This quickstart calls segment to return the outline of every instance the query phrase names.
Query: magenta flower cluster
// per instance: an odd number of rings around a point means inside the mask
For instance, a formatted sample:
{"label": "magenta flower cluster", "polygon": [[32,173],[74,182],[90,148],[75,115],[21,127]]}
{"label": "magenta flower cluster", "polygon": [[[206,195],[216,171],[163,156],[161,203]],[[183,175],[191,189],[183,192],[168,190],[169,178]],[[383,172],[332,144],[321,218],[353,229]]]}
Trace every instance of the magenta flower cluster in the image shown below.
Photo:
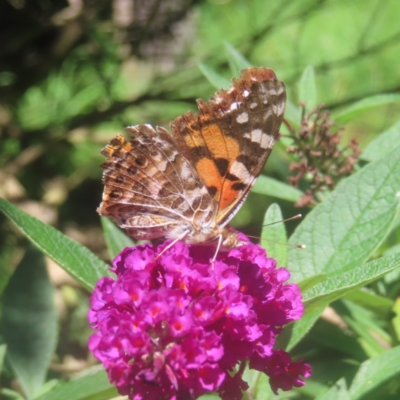
{"label": "magenta flower cluster", "polygon": [[214,249],[206,246],[192,246],[179,242],[157,257],[169,243],[158,246],[147,244],[125,249],[114,259],[112,271],[118,276],[116,280],[106,277],[99,280],[91,298],[90,323],[97,332],[90,337],[89,346],[95,357],[103,363],[112,384],[116,385],[120,394],[129,396],[131,400],[195,399],[205,393],[216,391],[223,400],[242,399],[242,391],[247,389],[248,385],[241,377],[247,361],[250,367],[268,375],[271,387],[275,393],[280,389],[286,390],[304,385],[302,377],[307,378],[311,373],[310,366],[299,361],[294,362],[286,352],[274,348],[277,334],[282,330],[282,326],[301,317],[304,312],[298,285],[284,283],[290,276],[285,268],[276,269],[276,260],[267,257],[265,251],[259,246],[250,243],[225,253],[221,252],[214,263],[210,262]]}

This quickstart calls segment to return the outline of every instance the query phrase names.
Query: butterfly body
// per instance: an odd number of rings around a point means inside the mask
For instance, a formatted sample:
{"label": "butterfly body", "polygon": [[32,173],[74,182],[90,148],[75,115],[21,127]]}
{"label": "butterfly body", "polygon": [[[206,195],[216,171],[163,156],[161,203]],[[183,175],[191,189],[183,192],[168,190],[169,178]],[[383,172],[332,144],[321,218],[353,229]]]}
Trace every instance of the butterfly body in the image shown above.
{"label": "butterfly body", "polygon": [[153,128],[149,125],[137,125],[126,128],[134,137],[128,141],[120,134],[103,149],[102,154],[106,156],[106,162],[102,165],[104,189],[103,200],[98,210],[101,215],[109,216],[131,236],[137,239],[152,239],[163,237],[173,240],[182,240],[190,244],[219,241],[223,247],[232,248],[241,244],[236,232],[226,227],[244,201],[266,161],[277,138],[285,106],[285,88],[272,71],[265,68],[252,68],[242,71],[241,78],[234,80],[230,89],[218,91],[208,102],[198,100],[199,114],[189,112],[177,118],[171,124],[172,134],[162,127]]}

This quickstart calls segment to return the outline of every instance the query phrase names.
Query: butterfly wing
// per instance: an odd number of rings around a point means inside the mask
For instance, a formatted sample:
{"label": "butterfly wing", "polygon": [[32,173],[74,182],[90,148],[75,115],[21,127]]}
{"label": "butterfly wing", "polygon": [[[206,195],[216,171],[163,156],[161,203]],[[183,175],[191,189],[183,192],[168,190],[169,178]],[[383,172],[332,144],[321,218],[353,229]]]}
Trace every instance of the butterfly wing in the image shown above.
{"label": "butterfly wing", "polygon": [[110,217],[120,226],[126,229],[129,235],[138,239],[151,239],[161,237],[166,237],[172,239],[179,237],[193,222],[194,216],[206,216],[213,211],[213,201],[203,183],[192,166],[180,153],[171,138],[169,132],[162,128],[158,128],[156,132],[150,125],[139,125],[127,128],[133,135],[133,140],[127,141],[122,135],[118,135],[103,149],[102,154],[106,156],[106,162],[102,165],[104,189],[103,200],[98,209],[99,214]]}
{"label": "butterfly wing", "polygon": [[277,138],[285,109],[286,95],[284,84],[278,80],[272,70],[265,68],[251,68],[242,71],[241,78],[233,80],[232,86],[227,90],[220,90],[207,103],[201,100],[197,101],[199,111],[198,115],[189,112],[175,119],[171,124],[174,140],[177,144],[181,153],[190,161],[207,188],[217,205],[216,222],[221,226],[226,225],[242,204],[263,168]]}

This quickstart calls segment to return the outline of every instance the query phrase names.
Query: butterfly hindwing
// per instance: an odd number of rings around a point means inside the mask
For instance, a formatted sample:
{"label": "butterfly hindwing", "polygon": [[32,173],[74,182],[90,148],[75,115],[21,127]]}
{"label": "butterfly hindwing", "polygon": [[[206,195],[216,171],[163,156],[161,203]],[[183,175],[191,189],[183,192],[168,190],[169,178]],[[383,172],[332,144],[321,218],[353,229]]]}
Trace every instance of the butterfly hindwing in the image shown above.
{"label": "butterfly hindwing", "polygon": [[128,129],[134,136],[133,140],[127,141],[120,134],[110,142],[101,153],[106,156],[106,162],[102,165],[104,169],[103,176],[104,189],[103,200],[98,210],[101,215],[109,216],[136,238],[147,239],[169,235],[169,231],[176,231],[181,224],[186,220],[190,223],[196,213],[202,210],[208,210],[211,206],[212,200],[204,185],[191,165],[179,152],[172,141],[164,136],[170,134],[160,127],[157,134],[150,125],[139,125]]}
{"label": "butterfly hindwing", "polygon": [[231,89],[218,91],[208,103],[198,99],[199,115],[188,112],[171,123],[174,138],[180,147],[180,151],[190,160],[205,184],[210,194],[218,204],[217,221],[224,226],[233,216],[246,197],[258,176],[261,172],[277,138],[285,107],[286,93],[283,83],[277,80],[275,75],[271,70],[264,68],[253,68],[242,71],[241,78],[234,80]]}

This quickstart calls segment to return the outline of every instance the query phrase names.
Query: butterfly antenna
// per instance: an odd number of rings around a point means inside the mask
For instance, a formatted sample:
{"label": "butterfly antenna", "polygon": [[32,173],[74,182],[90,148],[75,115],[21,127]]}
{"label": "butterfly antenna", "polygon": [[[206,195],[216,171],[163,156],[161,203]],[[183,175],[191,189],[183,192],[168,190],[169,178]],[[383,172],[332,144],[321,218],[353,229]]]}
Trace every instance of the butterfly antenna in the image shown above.
{"label": "butterfly antenna", "polygon": [[294,220],[301,218],[302,218],[302,214],[298,214],[289,218],[277,221],[264,225],[262,225],[262,227],[266,226],[270,226],[275,224],[289,221]]}
{"label": "butterfly antenna", "polygon": [[[294,216],[289,218],[277,221],[264,225],[262,225],[262,227],[266,226],[270,226],[275,224],[289,221],[301,218],[302,216],[302,214],[298,214]],[[250,228],[247,230],[252,230],[259,229],[258,227],[252,227],[254,228]]]}
{"label": "butterfly antenna", "polygon": [[276,244],[278,244],[294,248],[305,249],[306,247],[306,245],[302,244],[297,245],[297,244],[284,243],[280,242],[276,242],[265,238],[261,238],[256,236],[246,235],[247,237],[257,239],[267,241]]}
{"label": "butterfly antenna", "polygon": [[[248,237],[266,241],[271,242],[277,244],[285,245],[289,247],[303,249],[307,248],[306,247],[306,245],[302,244],[293,244],[278,242],[272,241],[268,239],[255,236],[247,235]],[[270,226],[275,224],[289,221],[298,219],[302,217],[302,214],[298,214],[289,218],[273,222],[262,226],[262,227],[266,226]]]}

